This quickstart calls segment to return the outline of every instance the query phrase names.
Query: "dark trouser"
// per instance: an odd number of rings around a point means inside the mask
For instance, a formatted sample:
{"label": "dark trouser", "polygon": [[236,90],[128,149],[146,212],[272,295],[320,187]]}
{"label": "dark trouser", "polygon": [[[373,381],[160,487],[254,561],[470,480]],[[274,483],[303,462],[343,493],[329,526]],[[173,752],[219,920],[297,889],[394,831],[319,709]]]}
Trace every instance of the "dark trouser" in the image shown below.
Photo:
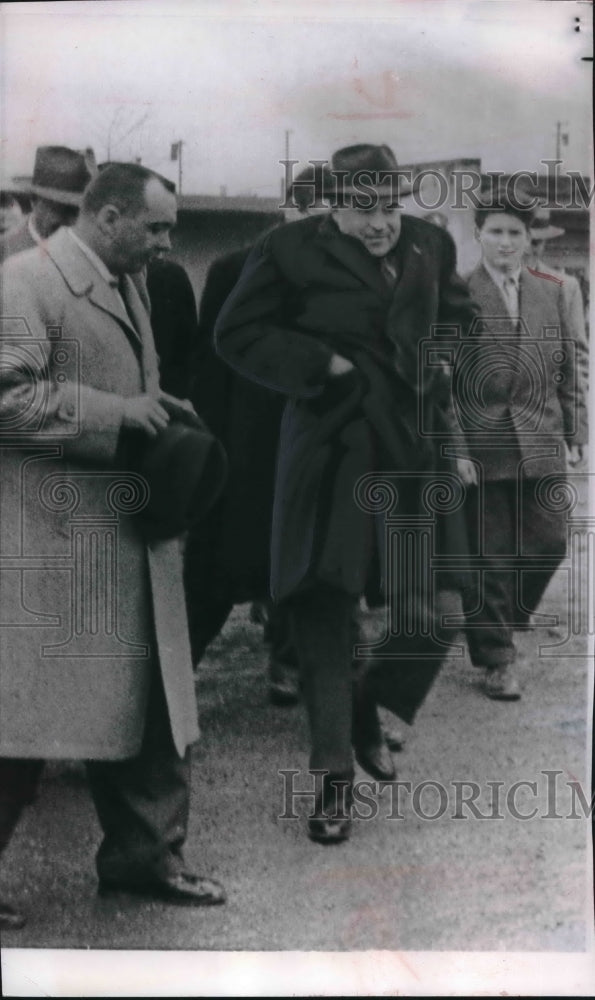
{"label": "dark trouser", "polygon": [[[156,675],[149,699],[144,736],[140,752],[135,758],[119,761],[87,761],[87,770],[90,788],[104,835],[97,857],[97,870],[100,878],[143,882],[155,875],[174,874],[183,869],[182,846],[186,837],[189,807],[190,777],[190,751],[181,760],[174,746],[160,677]],[[25,759],[0,759],[0,852],[5,848],[24,806],[33,801],[44,765],[44,761]]]}
{"label": "dark trouser", "polygon": [[355,599],[341,590],[321,584],[292,599],[290,609],[294,641],[300,666],[304,697],[308,714],[311,740],[310,769],[322,768],[334,775],[351,775],[353,771],[352,738],[352,707],[353,691],[352,658],[354,637],[353,630]]}
{"label": "dark trouser", "polygon": [[290,613],[286,604],[275,604],[272,600],[266,601],[267,619],[264,635],[265,640],[270,646],[270,667],[277,663],[285,667],[297,669],[298,665],[297,654],[294,646]]}
{"label": "dark trouser", "polygon": [[358,619],[359,600],[339,589],[320,583],[288,601],[309,720],[311,739],[310,767],[325,769],[332,774],[345,776],[353,773],[352,737],[353,717],[353,681],[356,672],[365,673],[367,690],[371,699],[411,723],[434,680],[447,650],[436,645],[436,635],[406,637],[390,636],[382,647],[383,658],[375,659],[373,654],[361,661],[354,661],[354,644],[364,639],[369,642],[382,635],[382,628],[375,627],[376,636],[366,635]]}
{"label": "dark trouser", "polygon": [[[519,484],[514,480],[485,482],[482,504],[480,489],[469,490],[466,513],[469,530],[471,556],[483,555],[483,568],[475,575],[476,583],[463,594],[467,640],[472,661],[475,666],[494,667],[515,662],[514,628],[526,627],[530,615],[537,607],[550,580],[566,551],[566,514],[544,509],[535,496],[536,480],[525,480]],[[510,567],[510,561],[518,557],[518,567]]]}

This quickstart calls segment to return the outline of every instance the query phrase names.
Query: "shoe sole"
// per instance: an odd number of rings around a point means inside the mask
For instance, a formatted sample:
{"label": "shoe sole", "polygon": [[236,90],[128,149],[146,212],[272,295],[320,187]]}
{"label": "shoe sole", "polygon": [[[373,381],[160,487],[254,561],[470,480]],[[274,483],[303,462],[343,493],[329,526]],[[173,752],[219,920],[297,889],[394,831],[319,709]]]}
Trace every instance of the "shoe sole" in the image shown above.
{"label": "shoe sole", "polygon": [[309,839],[317,843],[324,845],[338,844],[349,839],[351,830],[349,830],[338,835],[326,836],[318,834],[310,830],[308,830]]}
{"label": "shoe sole", "polygon": [[214,897],[210,896],[200,897],[189,897],[185,895],[178,896],[174,894],[133,887],[115,887],[99,884],[97,891],[99,897],[106,898],[120,896],[132,896],[149,901],[172,905],[192,907],[215,905],[220,905],[226,902],[226,897]]}

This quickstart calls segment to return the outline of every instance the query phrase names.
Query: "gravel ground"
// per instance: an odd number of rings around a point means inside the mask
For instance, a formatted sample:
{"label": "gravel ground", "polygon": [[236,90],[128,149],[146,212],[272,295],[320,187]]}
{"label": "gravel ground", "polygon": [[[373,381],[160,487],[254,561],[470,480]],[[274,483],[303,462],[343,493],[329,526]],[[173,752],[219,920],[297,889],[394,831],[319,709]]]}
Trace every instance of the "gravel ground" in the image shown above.
{"label": "gravel ground", "polygon": [[[266,656],[260,627],[250,623],[247,605],[237,608],[200,669],[197,686],[203,737],[194,754],[191,829],[186,853],[193,868],[221,879],[228,889],[228,905],[214,909],[179,909],[145,902],[97,899],[93,858],[100,835],[80,765],[61,761],[47,767],[39,799],[25,816],[3,861],[0,891],[26,907],[30,918],[24,931],[3,934],[3,947],[46,948],[356,951],[581,952],[587,947],[590,915],[589,823],[577,802],[572,820],[569,780],[588,788],[587,748],[590,711],[584,637],[568,634],[567,614],[561,613],[558,627],[521,633],[523,699],[515,703],[492,702],[481,693],[481,672],[472,668],[466,655],[451,655],[406,739],[405,750],[395,756],[400,780],[411,782],[411,792],[403,786],[399,803],[385,793],[377,799],[378,816],[355,820],[351,841],[331,848],[310,843],[305,832],[305,805],[298,806],[299,819],[279,819],[284,803],[280,768],[307,769],[307,731],[302,707],[276,708],[267,701]],[[466,807],[457,819],[456,782],[477,782],[479,811],[490,814],[490,782],[502,782],[500,819],[475,819]],[[540,611],[556,613],[565,603],[567,576],[562,570],[552,583]],[[517,781],[537,782],[519,789],[515,799],[519,812],[538,811],[534,819],[517,819],[506,808],[506,796]],[[556,771],[556,800],[547,796],[547,771]],[[436,784],[420,788],[422,782],[438,783],[446,789],[440,800]],[[544,818],[549,809],[564,818]],[[539,655],[539,643],[553,647]]]}

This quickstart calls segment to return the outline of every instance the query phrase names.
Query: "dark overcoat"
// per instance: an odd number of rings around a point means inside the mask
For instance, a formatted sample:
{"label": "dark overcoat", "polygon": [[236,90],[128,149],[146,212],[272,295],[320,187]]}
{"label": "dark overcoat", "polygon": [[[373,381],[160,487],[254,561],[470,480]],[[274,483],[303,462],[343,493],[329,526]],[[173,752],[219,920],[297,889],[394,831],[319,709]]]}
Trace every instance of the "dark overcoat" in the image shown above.
{"label": "dark overcoat", "polygon": [[[374,520],[353,495],[357,483],[367,474],[385,471],[400,474],[400,511],[419,515],[420,485],[436,474],[438,441],[420,430],[422,402],[425,423],[436,427],[445,419],[447,394],[439,365],[426,369],[420,362],[423,346],[437,323],[468,327],[475,313],[464,284],[456,275],[454,245],[448,234],[433,225],[404,216],[398,249],[400,275],[395,288],[388,287],[377,262],[356,239],[342,235],[329,217],[319,216],[283,226],[269,234],[250,256],[239,281],[220,314],[216,329],[217,349],[230,366],[259,385],[282,394],[286,400],[280,438],[273,517],[271,587],[274,598],[282,600],[317,578],[357,595],[365,592]],[[353,361],[354,370],[338,378],[328,379],[329,362],[335,352]],[[442,472],[452,476],[453,466],[446,460]],[[443,444],[451,431],[446,424]]]}
{"label": "dark overcoat", "polygon": [[180,754],[199,736],[182,580],[180,540],[145,543],[136,515],[143,507],[143,481],[133,474],[121,446],[124,398],[159,391],[157,360],[149,320],[132,279],[125,282],[133,324],[121,301],[64,228],[38,247],[10,258],[0,272],[2,298],[0,359],[0,751],[4,756],[120,759],[137,755],[141,745],[149,687],[154,670],[160,670],[175,745]]}
{"label": "dark overcoat", "polygon": [[151,322],[159,363],[159,379],[162,390],[182,399],[191,398],[195,367],[195,356],[198,346],[198,328],[196,302],[191,282],[184,268],[174,260],[156,259],[148,263],[146,271],[146,286],[150,302]]}
{"label": "dark overcoat", "polygon": [[215,351],[214,329],[220,310],[237,282],[250,251],[245,248],[214,261],[209,270],[200,303],[198,349],[195,359],[195,374],[192,399],[197,411],[224,445],[228,456],[228,479],[223,493],[204,522],[197,526],[189,547],[191,565],[186,567],[192,576],[201,575],[210,598],[231,604],[268,597],[270,572],[269,558],[275,471],[280,424],[285,400],[279,393],[254,383],[232,370]]}

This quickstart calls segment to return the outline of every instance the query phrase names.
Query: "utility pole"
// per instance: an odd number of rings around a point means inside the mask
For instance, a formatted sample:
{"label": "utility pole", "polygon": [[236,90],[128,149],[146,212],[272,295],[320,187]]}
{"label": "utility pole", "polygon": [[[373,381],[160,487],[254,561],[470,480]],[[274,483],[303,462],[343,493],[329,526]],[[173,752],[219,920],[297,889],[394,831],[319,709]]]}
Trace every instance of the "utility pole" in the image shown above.
{"label": "utility pole", "polygon": [[562,146],[568,146],[569,141],[568,122],[556,121],[556,159],[559,160],[562,158],[561,153]]}
{"label": "utility pole", "polygon": [[177,190],[178,194],[182,194],[182,181],[183,169],[182,165],[183,149],[183,140],[180,139],[175,142],[171,143],[171,150],[170,157],[172,161],[177,161],[178,165],[178,185]]}
{"label": "utility pole", "polygon": [[[290,141],[289,137],[293,130],[289,129],[285,129],[285,162],[289,161],[290,155]],[[282,204],[285,203],[286,193],[286,187],[285,185],[286,171],[280,182],[280,195]]]}

